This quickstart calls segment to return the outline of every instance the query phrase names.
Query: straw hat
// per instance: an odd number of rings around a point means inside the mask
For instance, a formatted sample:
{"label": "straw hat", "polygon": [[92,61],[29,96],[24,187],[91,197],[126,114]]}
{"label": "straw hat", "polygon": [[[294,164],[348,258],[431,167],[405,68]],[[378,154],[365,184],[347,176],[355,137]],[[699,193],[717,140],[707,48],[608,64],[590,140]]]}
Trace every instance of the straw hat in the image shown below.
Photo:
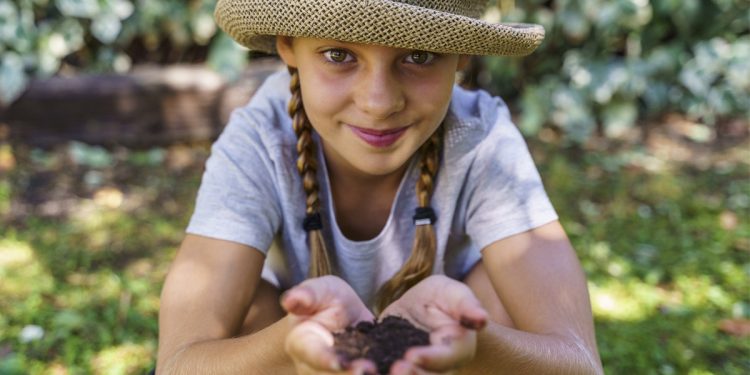
{"label": "straw hat", "polygon": [[246,0],[218,0],[215,12],[215,17],[219,26],[239,43],[253,50],[275,53],[274,35],[301,37],[311,37],[343,41],[456,54],[522,56],[531,53],[544,39],[544,30],[540,25],[503,23],[495,24],[479,20],[488,0]]}

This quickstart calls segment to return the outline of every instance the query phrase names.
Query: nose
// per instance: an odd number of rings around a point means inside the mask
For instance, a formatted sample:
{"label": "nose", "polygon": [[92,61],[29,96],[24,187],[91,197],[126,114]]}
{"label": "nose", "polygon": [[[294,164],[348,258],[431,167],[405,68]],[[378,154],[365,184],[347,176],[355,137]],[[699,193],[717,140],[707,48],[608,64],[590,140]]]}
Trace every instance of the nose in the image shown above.
{"label": "nose", "polygon": [[360,110],[376,119],[385,119],[405,108],[406,100],[403,90],[402,84],[394,72],[386,66],[381,67],[372,67],[363,71],[358,80],[354,97],[355,103]]}

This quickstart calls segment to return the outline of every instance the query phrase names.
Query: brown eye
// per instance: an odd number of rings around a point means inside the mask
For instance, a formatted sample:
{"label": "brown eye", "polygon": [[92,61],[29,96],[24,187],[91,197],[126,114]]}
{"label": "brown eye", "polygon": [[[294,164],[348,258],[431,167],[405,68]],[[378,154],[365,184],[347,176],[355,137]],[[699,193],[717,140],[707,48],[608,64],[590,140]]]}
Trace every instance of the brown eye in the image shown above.
{"label": "brown eye", "polygon": [[334,49],[326,51],[325,51],[324,55],[329,61],[337,63],[341,63],[346,62],[349,55],[346,51],[338,49]]}
{"label": "brown eye", "polygon": [[429,63],[434,59],[435,55],[432,53],[424,51],[413,51],[407,58],[408,62],[420,65]]}

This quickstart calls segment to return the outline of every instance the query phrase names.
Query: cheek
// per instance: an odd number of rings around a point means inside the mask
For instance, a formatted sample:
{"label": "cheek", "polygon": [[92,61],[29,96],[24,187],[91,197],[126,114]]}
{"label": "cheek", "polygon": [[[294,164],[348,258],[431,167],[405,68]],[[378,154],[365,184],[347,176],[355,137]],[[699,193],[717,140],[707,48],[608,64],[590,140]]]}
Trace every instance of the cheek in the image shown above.
{"label": "cheek", "polygon": [[334,80],[323,73],[314,71],[309,71],[301,72],[301,84],[304,106],[308,116],[312,122],[323,120],[339,111],[346,101],[346,92],[345,85],[339,80]]}
{"label": "cheek", "polygon": [[448,79],[444,77],[433,79],[416,81],[410,86],[414,89],[411,92],[412,103],[417,104],[422,112],[432,117],[438,118],[438,121],[442,119],[449,104],[452,93],[453,83],[452,77]]}

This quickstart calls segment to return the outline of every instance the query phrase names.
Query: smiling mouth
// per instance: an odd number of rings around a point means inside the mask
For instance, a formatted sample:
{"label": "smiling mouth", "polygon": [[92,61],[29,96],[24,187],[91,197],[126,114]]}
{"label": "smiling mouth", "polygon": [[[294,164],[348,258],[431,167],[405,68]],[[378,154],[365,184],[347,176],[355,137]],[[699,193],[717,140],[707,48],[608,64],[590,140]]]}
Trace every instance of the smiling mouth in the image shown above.
{"label": "smiling mouth", "polygon": [[373,147],[382,148],[388,147],[395,143],[406,131],[409,126],[388,130],[376,130],[357,127],[352,125],[348,125],[351,130],[361,139]]}

